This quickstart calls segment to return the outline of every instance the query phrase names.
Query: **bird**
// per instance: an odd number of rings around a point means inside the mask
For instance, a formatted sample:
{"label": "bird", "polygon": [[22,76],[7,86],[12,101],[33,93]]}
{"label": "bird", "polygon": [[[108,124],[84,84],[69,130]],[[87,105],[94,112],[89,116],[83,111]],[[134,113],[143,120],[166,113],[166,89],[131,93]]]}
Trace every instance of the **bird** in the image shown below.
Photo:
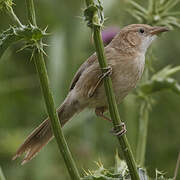
{"label": "bird", "polygon": [[[145,64],[145,55],[148,48],[158,35],[169,30],[167,27],[159,26],[152,26],[145,24],[130,24],[121,29],[108,45],[104,48],[104,52],[107,60],[108,67],[106,72],[102,74],[102,70],[99,65],[98,60],[96,53],[93,54],[83,63],[75,74],[70,85],[69,91],[65,99],[61,105],[57,108],[57,112],[61,126],[63,127],[73,116],[73,115],[81,112],[86,108],[94,109],[97,116],[99,116],[105,119],[110,120],[104,114],[108,109],[108,105],[106,97],[105,90],[103,84],[103,78],[108,75],[111,77],[113,89],[114,91],[116,100],[118,104],[126,97],[131,90],[135,88],[137,83],[140,79],[143,73],[144,68]],[[54,138],[49,118],[47,118],[26,138],[24,142],[19,148],[13,157],[13,161],[14,160],[23,154],[26,153],[26,154],[22,162],[22,165],[26,163],[36,156],[39,151],[51,140]]]}

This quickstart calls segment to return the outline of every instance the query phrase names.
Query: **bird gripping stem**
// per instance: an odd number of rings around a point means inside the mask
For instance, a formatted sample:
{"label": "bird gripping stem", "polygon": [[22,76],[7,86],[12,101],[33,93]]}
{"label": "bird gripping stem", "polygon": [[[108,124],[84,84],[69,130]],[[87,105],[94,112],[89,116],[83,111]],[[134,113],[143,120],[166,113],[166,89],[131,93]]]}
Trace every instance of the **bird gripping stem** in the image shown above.
{"label": "bird gripping stem", "polygon": [[[93,33],[93,38],[97,55],[100,67],[102,71],[102,73],[104,73],[103,69],[108,67],[107,66],[106,57],[105,58],[103,42],[101,36],[101,28],[103,24],[104,20],[103,12],[103,8],[101,4],[100,0],[97,0],[98,4],[94,3],[94,0],[86,0],[86,3],[87,7],[84,11],[85,20],[87,21],[87,25],[92,29]],[[113,124],[115,129],[121,131],[120,126],[117,126],[122,123],[120,119],[120,118],[116,102],[114,93],[112,87],[112,82],[110,77],[106,76],[104,79],[104,85],[106,93],[108,103],[109,107],[109,110]],[[126,137],[126,135],[124,135],[118,137],[119,142],[125,157],[127,165],[128,166],[131,177],[132,180],[138,180],[140,179],[137,171],[136,165],[130,146]]]}

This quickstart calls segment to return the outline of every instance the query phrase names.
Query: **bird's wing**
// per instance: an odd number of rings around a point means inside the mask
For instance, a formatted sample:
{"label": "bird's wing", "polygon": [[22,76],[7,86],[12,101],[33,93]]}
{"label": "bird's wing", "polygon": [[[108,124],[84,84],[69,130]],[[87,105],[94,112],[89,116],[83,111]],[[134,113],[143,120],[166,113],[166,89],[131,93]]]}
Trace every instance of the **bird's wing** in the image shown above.
{"label": "bird's wing", "polygon": [[[100,69],[96,54],[94,54],[88,58],[81,66],[75,75],[73,79],[71,84],[70,89],[71,90],[74,88],[77,83],[79,83],[81,84],[81,88],[84,87],[84,93],[85,93],[87,97],[92,97],[96,90],[102,83],[103,76]],[[107,48],[106,46],[105,50],[105,54],[108,62],[109,62],[113,55],[113,52],[111,51],[115,51],[111,48]]]}
{"label": "bird's wing", "polygon": [[73,78],[71,83],[70,86],[69,91],[71,91],[75,86],[80,77],[84,71],[84,70],[90,66],[95,62],[93,61],[97,61],[96,54],[94,54],[88,58],[80,67]]}

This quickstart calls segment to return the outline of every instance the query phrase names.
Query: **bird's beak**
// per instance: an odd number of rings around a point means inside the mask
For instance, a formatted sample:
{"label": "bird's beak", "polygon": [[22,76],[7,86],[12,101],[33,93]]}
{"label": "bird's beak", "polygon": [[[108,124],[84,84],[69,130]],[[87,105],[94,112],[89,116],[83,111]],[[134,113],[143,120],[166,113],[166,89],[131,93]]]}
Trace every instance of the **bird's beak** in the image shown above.
{"label": "bird's beak", "polygon": [[163,32],[169,31],[170,30],[166,27],[160,27],[156,26],[158,27],[153,27],[153,28],[150,32],[151,35],[157,35]]}

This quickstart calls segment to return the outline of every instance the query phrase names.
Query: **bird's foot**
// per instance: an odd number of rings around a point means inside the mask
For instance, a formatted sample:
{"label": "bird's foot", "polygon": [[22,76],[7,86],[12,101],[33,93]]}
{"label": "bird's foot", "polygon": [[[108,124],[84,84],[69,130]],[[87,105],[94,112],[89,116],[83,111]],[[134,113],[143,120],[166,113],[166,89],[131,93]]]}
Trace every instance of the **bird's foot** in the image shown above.
{"label": "bird's foot", "polygon": [[103,114],[105,112],[106,108],[107,107],[99,107],[101,108],[97,108],[96,107],[95,112],[97,116],[103,118],[103,119],[108,121],[111,122],[113,121],[108,117]]}
{"label": "bird's foot", "polygon": [[[114,135],[119,137],[123,135],[127,132],[126,126],[124,122],[120,123],[119,125],[115,125],[117,126],[111,130],[111,133]],[[121,127],[121,130],[119,130],[119,127]]]}
{"label": "bird's foot", "polygon": [[96,90],[105,77],[111,75],[112,73],[112,67],[110,66],[106,66],[108,67],[102,68],[103,73],[98,77],[98,80],[94,87],[90,89],[88,93],[88,97],[91,98],[94,94]]}
{"label": "bird's foot", "polygon": [[104,79],[103,78],[112,74],[112,67],[110,66],[106,66],[108,67],[102,68],[102,70],[103,72],[100,78],[100,79]]}

